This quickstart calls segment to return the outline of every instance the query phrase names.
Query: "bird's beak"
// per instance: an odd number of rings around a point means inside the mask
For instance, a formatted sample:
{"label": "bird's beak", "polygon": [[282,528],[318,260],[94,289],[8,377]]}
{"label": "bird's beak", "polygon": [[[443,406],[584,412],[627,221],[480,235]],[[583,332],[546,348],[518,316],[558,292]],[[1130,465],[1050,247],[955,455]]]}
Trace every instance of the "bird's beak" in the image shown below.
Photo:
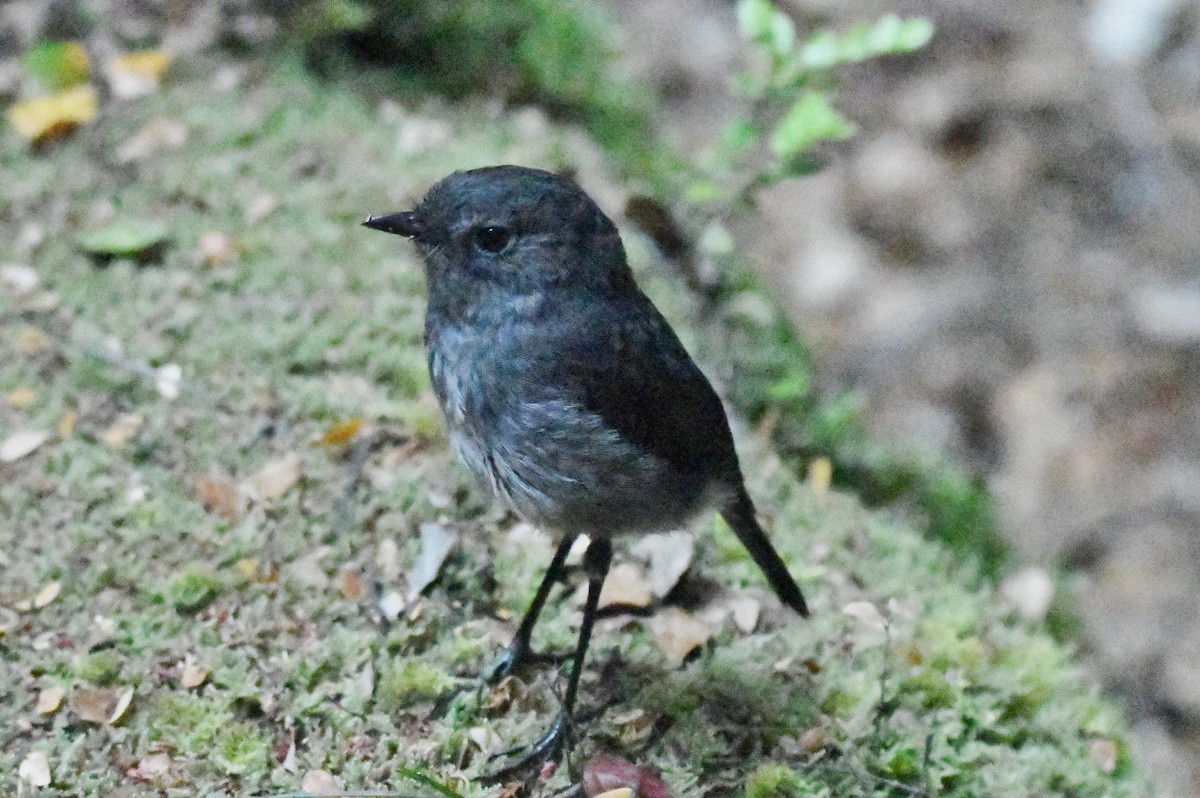
{"label": "bird's beak", "polygon": [[412,238],[418,236],[421,231],[420,221],[415,211],[406,211],[386,215],[370,216],[362,223],[368,228]]}

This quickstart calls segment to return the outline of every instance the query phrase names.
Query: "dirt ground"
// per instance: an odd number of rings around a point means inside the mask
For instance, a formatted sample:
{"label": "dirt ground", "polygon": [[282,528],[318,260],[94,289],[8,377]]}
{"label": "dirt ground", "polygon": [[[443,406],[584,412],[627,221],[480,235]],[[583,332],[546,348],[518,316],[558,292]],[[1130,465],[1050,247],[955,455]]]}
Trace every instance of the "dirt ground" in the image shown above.
{"label": "dirt ground", "polygon": [[[882,435],[950,452],[989,481],[1000,501],[1002,524],[1022,563],[1073,573],[1058,580],[1058,590],[1073,590],[1091,666],[1124,699],[1137,730],[1141,757],[1165,794],[1200,795],[1200,567],[1200,224],[1200,190],[1200,11],[1187,3],[1057,2],[814,2],[786,3],[801,30],[848,24],[886,12],[922,14],[936,21],[937,35],[919,56],[870,64],[848,74],[839,101],[861,128],[850,145],[828,151],[825,171],[762,195],[757,260],[784,296],[794,321],[813,341],[827,383],[857,389],[867,398],[873,427]],[[740,52],[728,2],[618,3],[637,66],[669,97],[671,134],[685,147],[699,148],[713,131],[714,111],[729,103],[726,79]]]}

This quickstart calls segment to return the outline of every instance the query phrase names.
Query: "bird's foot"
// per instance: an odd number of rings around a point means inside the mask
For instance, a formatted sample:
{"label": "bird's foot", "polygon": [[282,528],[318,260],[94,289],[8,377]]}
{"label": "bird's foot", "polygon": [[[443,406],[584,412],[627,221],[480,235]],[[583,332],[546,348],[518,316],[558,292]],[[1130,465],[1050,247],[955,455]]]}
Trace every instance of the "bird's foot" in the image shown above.
{"label": "bird's foot", "polygon": [[[527,753],[482,777],[483,783],[494,783],[511,780],[515,777],[531,778],[535,769],[540,770],[546,765],[556,760],[562,754],[567,740],[569,728],[569,717],[564,713],[560,713],[548,729],[538,741],[534,743]],[[513,752],[511,750],[497,755],[495,759]]]}
{"label": "bird's foot", "polygon": [[536,653],[529,646],[513,641],[501,651],[491,663],[483,669],[479,676],[486,685],[494,685],[506,677],[512,675],[520,666],[531,663],[540,663],[553,664],[561,661],[561,657],[543,653]]}
{"label": "bird's foot", "polygon": [[489,685],[494,685],[514,672],[518,666],[532,659],[534,655],[530,648],[514,640],[501,651],[499,655],[484,669],[480,675],[483,681]]}

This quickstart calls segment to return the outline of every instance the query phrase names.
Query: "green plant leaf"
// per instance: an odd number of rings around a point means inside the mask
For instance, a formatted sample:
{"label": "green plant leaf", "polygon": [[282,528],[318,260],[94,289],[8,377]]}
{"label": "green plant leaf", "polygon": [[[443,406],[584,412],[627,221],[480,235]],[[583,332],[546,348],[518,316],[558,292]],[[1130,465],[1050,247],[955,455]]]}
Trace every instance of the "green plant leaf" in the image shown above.
{"label": "green plant leaf", "polygon": [[778,13],[769,0],[740,0],[737,6],[736,15],[739,28],[745,36],[754,40],[758,40],[770,35],[773,16]]}
{"label": "green plant leaf", "polygon": [[396,771],[397,774],[413,780],[436,791],[447,798],[463,798],[463,796],[445,784],[418,770],[404,766],[397,766]]}
{"label": "green plant leaf", "polygon": [[80,247],[88,254],[111,257],[139,257],[164,242],[168,236],[168,228],[160,222],[148,220],[123,220],[103,227],[88,231],[81,235],[79,242]]}
{"label": "green plant leaf", "polygon": [[854,134],[854,126],[835,109],[824,94],[816,91],[809,90],[803,92],[779,121],[772,132],[770,142],[772,152],[784,159],[789,159],[803,152],[815,143],[824,140],[842,140]]}
{"label": "green plant leaf", "polygon": [[46,42],[37,45],[27,52],[23,59],[24,68],[49,90],[55,92],[70,88],[86,81],[89,71],[89,61],[85,50],[78,42]]}
{"label": "green plant leaf", "polygon": [[799,62],[804,69],[810,70],[827,69],[841,63],[852,63],[883,55],[908,53],[918,49],[928,42],[934,30],[931,22],[922,18],[902,19],[894,15],[887,15],[872,23],[859,25],[842,34],[825,31],[813,35],[799,50]]}
{"label": "green plant leaf", "polygon": [[796,36],[794,26],[791,20],[768,0],[740,0],[737,9],[738,24],[744,35],[756,42],[766,46],[777,56],[784,56],[790,53],[795,44]]}
{"label": "green plant leaf", "polygon": [[761,137],[761,130],[751,121],[743,117],[739,117],[730,121],[723,130],[720,140],[720,145],[722,149],[731,154],[735,155],[756,145]]}

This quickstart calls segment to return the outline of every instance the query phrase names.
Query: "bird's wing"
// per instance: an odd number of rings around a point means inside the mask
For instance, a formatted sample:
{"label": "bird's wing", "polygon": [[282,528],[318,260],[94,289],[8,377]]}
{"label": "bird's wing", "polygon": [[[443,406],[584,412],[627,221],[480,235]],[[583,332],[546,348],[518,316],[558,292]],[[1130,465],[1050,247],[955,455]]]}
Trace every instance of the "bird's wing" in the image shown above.
{"label": "bird's wing", "polygon": [[570,402],[597,416],[620,437],[650,455],[666,461],[683,473],[723,478],[733,486],[741,483],[729,425],[719,398],[660,313],[640,291],[633,297],[625,296],[564,319],[571,328],[569,334],[562,335],[553,360],[548,363],[551,374],[549,380]]}

